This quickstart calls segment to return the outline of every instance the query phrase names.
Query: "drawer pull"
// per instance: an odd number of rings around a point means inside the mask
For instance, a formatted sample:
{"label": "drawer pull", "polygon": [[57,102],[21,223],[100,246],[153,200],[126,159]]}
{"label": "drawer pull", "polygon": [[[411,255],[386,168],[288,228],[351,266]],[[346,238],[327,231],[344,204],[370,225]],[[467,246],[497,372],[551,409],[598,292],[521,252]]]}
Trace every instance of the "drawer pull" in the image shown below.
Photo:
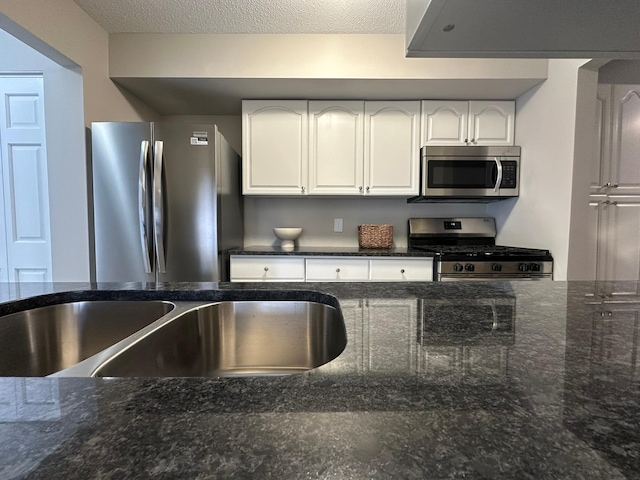
{"label": "drawer pull", "polygon": [[403,274],[405,273],[405,269],[401,269],[400,271],[402,275]]}
{"label": "drawer pull", "polygon": [[336,273],[340,273],[340,268],[337,268],[336,271]]}
{"label": "drawer pull", "polygon": [[265,266],[264,269],[265,273],[266,272],[270,269],[269,268]]}

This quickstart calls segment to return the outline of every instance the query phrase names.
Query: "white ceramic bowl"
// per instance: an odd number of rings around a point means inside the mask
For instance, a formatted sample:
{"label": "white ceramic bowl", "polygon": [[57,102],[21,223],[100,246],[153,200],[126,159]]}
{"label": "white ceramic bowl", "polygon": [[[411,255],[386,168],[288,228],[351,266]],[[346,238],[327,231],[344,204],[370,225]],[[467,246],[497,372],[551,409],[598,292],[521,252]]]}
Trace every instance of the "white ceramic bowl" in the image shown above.
{"label": "white ceramic bowl", "polygon": [[294,241],[299,237],[302,232],[302,228],[298,227],[277,227],[272,229],[276,237],[281,240],[281,248],[286,249],[294,249]]}

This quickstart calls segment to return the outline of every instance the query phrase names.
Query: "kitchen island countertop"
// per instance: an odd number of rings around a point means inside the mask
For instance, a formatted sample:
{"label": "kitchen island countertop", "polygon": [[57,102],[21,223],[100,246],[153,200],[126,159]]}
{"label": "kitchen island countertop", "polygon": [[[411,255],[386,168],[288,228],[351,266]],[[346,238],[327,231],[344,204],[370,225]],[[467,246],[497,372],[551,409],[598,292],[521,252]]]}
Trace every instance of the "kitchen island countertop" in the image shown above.
{"label": "kitchen island countertop", "polygon": [[[0,479],[112,478],[333,478],[608,479],[640,478],[640,296],[630,295],[623,300],[610,295],[612,284],[579,282],[501,282],[230,284],[0,284],[0,313],[65,299],[182,298],[212,301],[224,298],[260,298],[274,289],[274,296],[294,298],[302,291],[320,292],[337,298],[344,317],[349,344],[335,361],[302,374],[278,377],[216,378],[0,378]],[[638,293],[640,285],[625,286]]]}
{"label": "kitchen island countertop", "polygon": [[387,256],[410,257],[433,257],[435,253],[415,250],[410,250],[406,247],[394,247],[387,249],[367,249],[356,247],[327,247],[297,246],[292,250],[283,249],[279,246],[250,246],[246,247],[230,250],[229,255],[276,255],[299,256],[363,256],[368,257]]}

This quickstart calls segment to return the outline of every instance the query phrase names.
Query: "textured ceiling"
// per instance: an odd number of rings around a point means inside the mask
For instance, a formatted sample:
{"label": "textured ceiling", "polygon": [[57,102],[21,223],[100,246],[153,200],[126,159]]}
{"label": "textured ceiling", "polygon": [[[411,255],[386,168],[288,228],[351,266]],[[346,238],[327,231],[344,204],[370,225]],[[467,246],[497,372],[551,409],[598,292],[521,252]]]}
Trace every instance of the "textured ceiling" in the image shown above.
{"label": "textured ceiling", "polygon": [[278,34],[400,34],[405,32],[405,0],[73,0],[81,7],[109,33],[216,33],[220,34],[237,33]]}

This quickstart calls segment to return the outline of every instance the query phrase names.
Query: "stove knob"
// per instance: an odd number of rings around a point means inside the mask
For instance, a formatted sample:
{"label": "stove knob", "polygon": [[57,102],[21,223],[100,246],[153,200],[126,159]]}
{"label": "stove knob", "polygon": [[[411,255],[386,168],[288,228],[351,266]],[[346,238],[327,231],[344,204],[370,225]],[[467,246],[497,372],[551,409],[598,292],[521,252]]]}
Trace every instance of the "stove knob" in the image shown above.
{"label": "stove knob", "polygon": [[529,271],[529,265],[527,264],[521,263],[523,264],[519,264],[518,268],[520,272],[525,272]]}
{"label": "stove knob", "polygon": [[472,264],[466,264],[465,266],[465,270],[470,271],[468,272],[473,272],[475,270],[475,266]]}
{"label": "stove knob", "polygon": [[493,264],[491,268],[493,272],[494,271],[498,272],[502,271],[502,265],[500,264]]}
{"label": "stove knob", "polygon": [[463,266],[461,264],[457,263],[456,263],[453,268],[455,272],[461,272],[463,270]]}
{"label": "stove knob", "polygon": [[535,263],[531,263],[529,266],[529,270],[534,272],[538,272],[542,269],[541,268],[540,264]]}

